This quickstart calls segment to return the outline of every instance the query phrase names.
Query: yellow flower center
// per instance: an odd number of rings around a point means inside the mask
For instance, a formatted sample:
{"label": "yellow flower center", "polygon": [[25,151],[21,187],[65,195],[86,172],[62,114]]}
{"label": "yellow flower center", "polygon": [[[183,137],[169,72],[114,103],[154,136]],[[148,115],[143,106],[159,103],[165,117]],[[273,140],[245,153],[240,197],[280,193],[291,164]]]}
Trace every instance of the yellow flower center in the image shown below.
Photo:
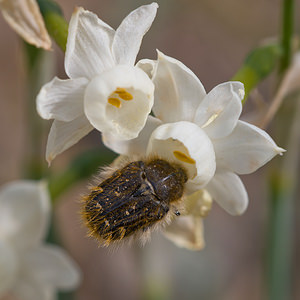
{"label": "yellow flower center", "polygon": [[121,100],[128,101],[133,100],[133,95],[128,92],[127,92],[125,88],[120,88],[118,87],[108,98],[108,103],[118,108],[119,108],[123,105],[122,104]]}
{"label": "yellow flower center", "polygon": [[130,93],[125,90],[127,89],[121,88],[117,88],[115,92],[114,93],[118,94],[118,96],[122,99],[126,101],[129,101],[133,99],[132,93],[131,95]]}
{"label": "yellow flower center", "polygon": [[174,151],[173,150],[173,154],[176,158],[177,159],[183,162],[191,164],[195,164],[195,160],[187,155],[180,151],[176,151],[178,150]]}
{"label": "yellow flower center", "polygon": [[121,106],[121,101],[117,98],[110,97],[109,99],[108,97],[108,103],[118,108],[122,107]]}

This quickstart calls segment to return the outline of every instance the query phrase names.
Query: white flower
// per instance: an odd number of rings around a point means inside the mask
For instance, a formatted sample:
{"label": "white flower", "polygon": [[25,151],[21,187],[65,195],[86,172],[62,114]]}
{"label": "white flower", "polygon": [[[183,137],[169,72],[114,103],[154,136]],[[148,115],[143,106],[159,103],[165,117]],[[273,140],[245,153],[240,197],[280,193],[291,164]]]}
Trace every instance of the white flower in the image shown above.
{"label": "white flower", "polygon": [[8,23],[25,41],[38,47],[44,48],[46,50],[51,50],[51,41],[47,31],[36,0],[0,0],[0,8],[5,19]]}
{"label": "white flower", "polygon": [[17,181],[4,185],[0,191],[0,298],[7,294],[11,294],[20,300],[48,300],[55,299],[56,289],[63,290],[68,290],[73,289],[79,284],[80,278],[80,274],[78,268],[65,251],[57,246],[46,244],[43,241],[49,224],[50,210],[50,204],[48,192],[44,183],[37,183],[33,181]]}
{"label": "white flower", "polygon": [[158,5],[155,3],[139,7],[125,18],[116,31],[102,21],[94,14],[81,8],[77,8],[71,18],[65,56],[65,70],[70,79],[62,80],[55,78],[42,88],[37,98],[37,109],[42,118],[54,120],[48,139],[46,157],[49,163],[53,160],[55,156],[73,145],[94,128],[104,133],[109,133],[117,138],[126,140],[136,138],[144,126],[153,104],[154,85],[148,75],[134,64],[143,37],[151,25],[156,14]]}
{"label": "white flower", "polygon": [[153,81],[155,85],[155,101],[153,109],[156,118],[149,116],[146,125],[137,138],[130,141],[120,141],[107,134],[103,139],[105,144],[116,152],[127,155],[138,154],[157,155],[182,163],[187,170],[189,177],[187,184],[187,194],[205,187],[215,200],[229,213],[235,215],[242,214],[248,206],[248,196],[243,184],[237,174],[250,174],[266,163],[276,155],[286,150],[278,147],[266,132],[250,124],[238,120],[242,110],[241,100],[244,96],[244,88],[241,82],[229,82],[218,85],[207,94],[199,80],[192,71],[180,62],[159,52],[157,62],[144,61],[140,66],[145,68],[149,75],[153,74]]}

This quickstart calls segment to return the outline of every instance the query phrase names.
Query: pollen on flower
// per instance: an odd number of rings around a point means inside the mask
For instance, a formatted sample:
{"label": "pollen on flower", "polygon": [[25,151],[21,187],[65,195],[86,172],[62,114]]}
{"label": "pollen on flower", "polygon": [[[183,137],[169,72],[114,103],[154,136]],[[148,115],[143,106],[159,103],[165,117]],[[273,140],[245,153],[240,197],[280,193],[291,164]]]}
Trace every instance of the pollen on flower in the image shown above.
{"label": "pollen on flower", "polygon": [[125,90],[127,89],[121,88],[117,88],[115,92],[114,93],[118,94],[118,96],[122,99],[126,101],[129,101],[133,99],[132,93],[131,95],[130,93]]}
{"label": "pollen on flower", "polygon": [[108,103],[118,108],[122,107],[121,106],[121,101],[117,98],[110,97],[109,99],[108,97]]}
{"label": "pollen on flower", "polygon": [[127,101],[133,100],[133,96],[131,93],[127,92],[125,88],[120,88],[118,87],[113,93],[112,92],[108,98],[108,103],[118,108],[120,108],[122,105],[122,100]]}
{"label": "pollen on flower", "polygon": [[174,151],[173,152],[173,153],[176,158],[177,159],[183,162],[191,164],[195,164],[195,160],[185,154],[180,151],[176,151],[178,150]]}

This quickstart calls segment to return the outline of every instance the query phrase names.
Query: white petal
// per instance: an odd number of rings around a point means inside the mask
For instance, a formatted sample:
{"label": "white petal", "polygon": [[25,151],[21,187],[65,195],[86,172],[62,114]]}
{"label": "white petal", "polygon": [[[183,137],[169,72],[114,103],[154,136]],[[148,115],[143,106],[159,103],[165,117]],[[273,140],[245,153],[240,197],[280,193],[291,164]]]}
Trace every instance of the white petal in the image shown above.
{"label": "white petal", "polygon": [[155,87],[155,102],[153,108],[156,117],[157,117],[165,122],[190,121],[194,119],[195,112],[201,101],[206,95],[203,85],[192,71],[179,61],[175,59],[158,52],[158,60],[157,67],[154,73],[153,80]]}
{"label": "white petal", "polygon": [[17,258],[13,250],[8,244],[4,243],[4,241],[0,240],[0,298],[9,292],[9,291],[13,286],[15,283],[17,278],[18,264]]}
{"label": "white petal", "polygon": [[45,182],[25,181],[17,181],[9,183],[1,187],[0,196],[0,236],[8,241],[16,247],[23,249],[38,244],[44,237],[48,228],[49,217],[50,213],[50,201],[49,196]]}
{"label": "white petal", "polygon": [[[85,113],[88,119],[93,126],[104,134],[109,134],[113,135],[117,138],[123,140],[136,138],[146,123],[147,117],[151,110],[153,103],[154,86],[152,82],[145,72],[138,68],[124,65],[119,65],[105,72],[100,76],[94,78],[88,86],[86,90],[84,101],[84,107]],[[122,90],[132,98],[124,100],[117,90]],[[118,101],[115,103],[109,101],[111,100]]]}
{"label": "white petal", "polygon": [[50,131],[48,138],[46,152],[46,158],[49,164],[50,164],[53,159],[59,154],[66,150],[78,142],[82,138],[90,132],[93,128],[84,115],[81,115],[72,121],[66,122],[55,120],[52,125]]}
{"label": "white petal", "polygon": [[217,171],[213,178],[206,187],[206,188],[216,202],[231,215],[240,215],[244,213],[248,205],[248,196],[244,186],[241,180],[236,174],[222,170],[223,171]]}
{"label": "white petal", "polygon": [[83,114],[83,106],[84,94],[88,81],[86,78],[81,78],[66,80],[61,80],[55,77],[52,81],[43,86],[39,93],[37,97],[37,110],[41,117],[45,119],[56,119],[62,121],[70,121],[78,117]]}
{"label": "white petal", "polygon": [[286,150],[278,147],[268,134],[264,131],[255,126],[242,121],[238,121],[237,125],[231,134],[225,138],[214,140],[213,142],[216,154],[217,164],[218,167],[227,169],[240,174],[247,174],[252,173],[272,159],[275,155],[280,154]]}
{"label": "white petal", "polygon": [[203,128],[210,138],[218,138],[226,136],[231,133],[236,125],[242,110],[242,100],[244,96],[244,88],[242,83],[238,82],[227,82],[221,84],[217,86],[209,92],[197,109],[194,121],[197,124],[202,128]]}
{"label": "white petal", "polygon": [[143,60],[138,61],[136,65],[136,67],[137,67],[143,70],[149,77],[150,78],[152,78],[154,73],[155,67],[156,69],[157,61],[155,60],[145,59],[141,59]]}
{"label": "white petal", "polygon": [[172,241],[176,246],[185,248],[191,250],[202,250],[205,245],[203,229],[203,222],[201,217],[189,216],[180,216],[173,221],[170,225],[166,227],[164,233],[165,237]]}
{"label": "white petal", "polygon": [[39,281],[35,281],[34,279],[29,277],[25,275],[21,276],[20,277],[14,288],[12,292],[16,299],[21,300],[57,300],[56,296],[55,289],[49,286],[41,285]]}
{"label": "white petal", "polygon": [[[215,159],[215,155],[212,143],[203,130],[196,125],[192,123],[184,121],[179,122],[163,124],[156,129],[151,135],[147,150],[147,155],[157,155],[168,160],[172,160],[182,165],[187,171],[189,179],[190,177],[198,187],[198,189],[205,185],[213,176],[216,168]],[[178,158],[176,152],[188,158],[188,160]]]}
{"label": "white petal", "polygon": [[39,284],[59,289],[68,290],[76,288],[79,284],[81,275],[78,267],[75,263],[65,251],[61,248],[57,246],[51,245],[44,245],[32,250],[24,255],[24,272],[30,275],[36,282],[41,282]]}
{"label": "white petal", "polygon": [[139,51],[142,39],[144,35],[149,29],[156,15],[157,10],[158,6],[156,2],[151,4],[142,6],[131,12],[122,22],[116,31],[113,42],[112,46],[112,50],[117,64],[125,64],[134,65],[138,51]]}
{"label": "white petal", "polygon": [[186,199],[184,200],[185,206],[185,214],[190,215],[201,217],[203,218],[207,216],[211,209],[213,200],[211,196],[207,190],[205,189],[201,189],[187,196],[186,192],[185,191]]}
{"label": "white petal", "polygon": [[82,8],[76,8],[70,21],[68,32],[68,37],[65,58],[65,69],[68,76],[72,79],[82,77],[91,78],[102,73],[106,69],[110,68],[115,65],[111,51],[111,46],[114,34],[114,30],[108,25],[102,21],[94,14]]}
{"label": "white petal", "polygon": [[139,134],[137,138],[129,140],[120,140],[109,134],[103,135],[102,136],[103,143],[109,148],[115,152],[121,154],[130,156],[133,155],[145,155],[147,147],[150,137],[152,133],[158,126],[163,123],[158,119],[149,115],[146,124],[142,130]]}

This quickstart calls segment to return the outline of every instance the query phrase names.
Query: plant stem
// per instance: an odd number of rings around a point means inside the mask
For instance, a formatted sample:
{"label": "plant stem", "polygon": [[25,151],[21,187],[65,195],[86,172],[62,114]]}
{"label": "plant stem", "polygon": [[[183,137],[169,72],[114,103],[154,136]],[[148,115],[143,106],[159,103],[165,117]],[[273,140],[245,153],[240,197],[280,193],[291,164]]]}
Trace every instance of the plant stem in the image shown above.
{"label": "plant stem", "polygon": [[285,70],[289,67],[291,61],[292,53],[292,39],[294,23],[294,0],[285,0],[283,1],[282,20],[282,30],[281,37],[282,55],[280,61],[279,72],[284,74]]}
{"label": "plant stem", "polygon": [[287,145],[288,153],[284,156],[279,174],[271,179],[271,185],[269,235],[267,258],[268,267],[267,270],[268,299],[273,300],[287,300],[291,298],[291,276],[293,240],[294,213],[293,209],[294,205],[295,195],[297,187],[300,144],[300,93],[294,100],[295,106],[291,107],[294,111],[293,120],[287,131],[289,134]]}
{"label": "plant stem", "polygon": [[[294,112],[294,117],[284,118],[284,116],[277,118],[281,129],[285,124],[285,135],[288,133],[286,142],[288,153],[284,156],[279,173],[276,178],[272,178],[270,186],[271,193],[270,202],[270,212],[267,255],[267,295],[269,300],[286,300],[291,299],[291,266],[293,237],[292,233],[293,221],[293,206],[294,194],[296,186],[295,179],[297,175],[297,166],[300,136],[298,132],[300,111],[300,100]],[[279,85],[285,72],[290,64],[292,54],[291,48],[293,29],[293,16],[294,0],[283,0],[281,44],[282,54],[280,58],[279,71]],[[291,123],[287,124],[286,120],[291,120]]]}
{"label": "plant stem", "polygon": [[47,172],[47,165],[46,165],[41,142],[45,136],[45,125],[41,118],[38,115],[36,111],[36,96],[41,87],[41,86],[51,73],[48,62],[51,62],[51,54],[26,43],[24,43],[24,50],[26,65],[27,77],[26,75],[27,99],[27,114],[28,128],[26,133],[27,135],[26,150],[24,154],[24,160],[23,173],[24,177],[37,180],[43,178]]}

